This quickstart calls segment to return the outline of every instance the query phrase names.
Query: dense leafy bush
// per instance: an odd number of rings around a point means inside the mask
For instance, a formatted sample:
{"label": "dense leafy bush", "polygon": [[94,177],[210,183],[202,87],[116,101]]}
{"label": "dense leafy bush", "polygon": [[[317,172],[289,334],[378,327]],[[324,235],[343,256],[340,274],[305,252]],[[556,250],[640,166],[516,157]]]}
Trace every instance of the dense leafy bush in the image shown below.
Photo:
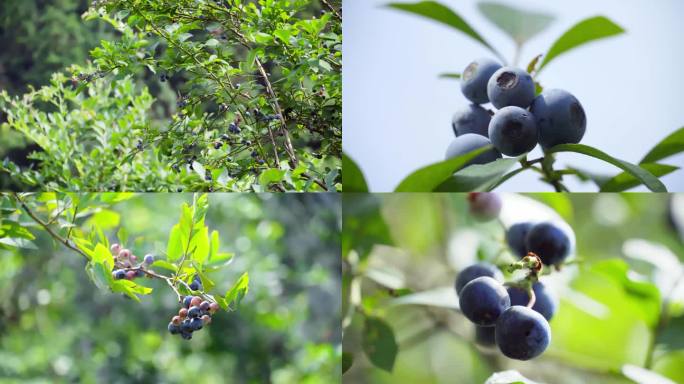
{"label": "dense leafy bush", "polygon": [[[258,2],[236,0],[222,1],[168,1],[95,1],[83,18],[105,20],[118,31],[118,39],[104,42],[92,51],[93,67],[71,67],[70,78],[56,74],[51,84],[38,92],[44,94],[46,105],[30,103],[21,109],[13,109],[23,100],[4,95],[0,107],[7,115],[7,126],[19,130],[31,139],[50,127],[51,138],[38,143],[45,154],[36,156],[38,163],[34,174],[6,164],[5,170],[29,185],[65,189],[87,174],[112,184],[99,184],[97,190],[175,190],[180,186],[192,190],[319,191],[340,189],[341,117],[341,17],[337,8],[326,0],[324,10],[307,0],[289,1],[262,0]],[[96,106],[116,103],[116,98],[135,98],[148,92],[139,81],[135,87],[125,86],[126,94],[112,92],[118,82],[127,82],[140,78],[156,88],[168,85],[176,95],[175,103],[158,119],[150,112],[122,120],[101,112]],[[104,127],[98,143],[86,143],[72,152],[73,164],[55,167],[62,160],[55,154],[65,145],[60,139],[75,132],[79,140]],[[91,121],[68,120],[56,129],[67,132],[55,133],[51,122],[36,126],[34,117],[53,112],[66,115],[77,111]],[[88,159],[109,151],[118,151],[119,160],[104,168],[91,168]],[[108,134],[116,118],[115,132],[125,134],[122,140]],[[138,170],[138,163],[150,164],[149,169]],[[145,109],[154,109],[154,100],[149,100]],[[157,178],[157,185],[140,181]],[[62,94],[71,102],[62,104]],[[106,148],[114,141],[117,148]],[[115,173],[126,173],[129,177],[121,177]],[[60,104],[63,109],[54,109],[54,104]]]}

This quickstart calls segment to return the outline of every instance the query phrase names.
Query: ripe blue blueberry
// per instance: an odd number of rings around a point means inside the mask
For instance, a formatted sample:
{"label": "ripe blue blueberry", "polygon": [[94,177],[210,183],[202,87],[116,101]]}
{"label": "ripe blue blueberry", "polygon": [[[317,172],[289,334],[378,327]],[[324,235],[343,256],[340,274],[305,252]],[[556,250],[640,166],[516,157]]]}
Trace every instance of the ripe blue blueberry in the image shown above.
{"label": "ripe blue blueberry", "polygon": [[187,309],[190,308],[190,304],[192,300],[193,296],[186,296],[183,301],[183,307]]}
{"label": "ripe blue blueberry", "polygon": [[192,307],[191,306],[188,312],[188,317],[192,318],[196,318],[200,317],[201,313],[201,309],[199,307],[195,306]]}
{"label": "ripe blue blueberry", "polygon": [[192,332],[191,321],[191,319],[187,319],[183,320],[180,326],[180,328],[181,332],[185,333],[188,332]]}
{"label": "ripe blue blueberry", "polygon": [[[550,321],[556,311],[557,303],[557,298],[540,282],[535,282],[532,287],[535,294],[535,302],[531,309],[539,313],[548,321]],[[518,287],[511,286],[506,288],[511,299],[511,305],[527,306],[529,302],[530,298],[527,291]]]}
{"label": "ripe blue blueberry", "polygon": [[191,331],[187,331],[189,332],[181,332],[181,336],[184,340],[188,340],[192,339],[192,335]]}
{"label": "ripe blue blueberry", "polygon": [[574,247],[574,234],[571,229],[549,222],[543,222],[535,225],[530,229],[526,237],[526,246],[528,251],[534,253],[539,256],[545,265],[557,265],[563,262],[570,254]]}
{"label": "ripe blue blueberry", "polygon": [[534,223],[525,222],[514,224],[507,229],[506,234],[506,241],[508,245],[515,255],[521,258],[527,255],[528,251],[525,242],[527,234],[532,227]]}
{"label": "ripe blue blueberry", "polygon": [[538,131],[534,117],[531,113],[524,109],[516,106],[509,106],[501,109],[495,113],[489,125],[489,137],[493,145],[502,153],[509,156],[517,156],[530,151],[537,145],[538,137]]}
{"label": "ripe blue blueberry", "polygon": [[493,326],[496,322],[498,318],[510,305],[510,299],[506,290],[502,284],[491,277],[483,276],[475,279],[466,284],[461,291],[459,298],[459,302],[461,310],[465,317],[477,325],[482,326]]}
{"label": "ripe blue blueberry", "polygon": [[[468,133],[455,138],[449,146],[446,152],[446,159],[449,159],[460,156],[491,144],[488,138],[476,134]],[[479,164],[485,164],[496,160],[502,157],[498,150],[492,148],[470,160],[466,165]]]}
{"label": "ripe blue blueberry", "polygon": [[199,318],[193,318],[190,322],[190,326],[193,330],[194,331],[202,329],[203,325],[203,321]]}
{"label": "ripe blue blueberry", "polygon": [[552,89],[543,92],[537,97],[533,101],[530,109],[536,120],[539,131],[539,142],[544,149],[550,148],[560,144],[579,143],[585,134],[586,128],[586,114],[580,102],[571,94],[563,90],[556,89]]}
{"label": "ripe blue blueberry", "polygon": [[168,331],[172,334],[177,334],[181,332],[180,326],[172,323],[171,321],[168,325]]}
{"label": "ripe blue blueberry", "polygon": [[502,206],[502,201],[498,194],[485,192],[473,192],[468,194],[469,212],[476,220],[484,222],[494,220],[499,216]]}
{"label": "ripe blue blueberry", "polygon": [[146,265],[150,265],[154,263],[154,256],[150,254],[148,254],[144,256],[144,260],[143,261]]}
{"label": "ripe blue blueberry", "polygon": [[495,327],[482,327],[475,325],[475,340],[477,344],[484,346],[493,346],[496,344],[495,337]]}
{"label": "ripe blue blueberry", "polygon": [[522,360],[528,360],[541,355],[550,343],[551,333],[550,327],[546,319],[540,314],[527,307],[521,306],[512,306],[503,312],[496,323],[495,334],[496,342],[501,352],[506,356],[513,359]]}
{"label": "ripe blue blueberry", "polygon": [[503,281],[503,275],[497,267],[489,263],[481,262],[480,263],[474,264],[467,267],[460,272],[455,282],[455,288],[458,295],[465,285],[471,281],[479,277],[486,276],[490,277],[500,282]]}
{"label": "ripe blue blueberry", "polygon": [[452,129],[456,137],[467,133],[472,133],[481,135],[487,137],[491,116],[487,110],[477,105],[469,104],[467,107],[460,109],[453,115],[452,122]]}
{"label": "ripe blue blueberry", "polygon": [[194,291],[200,290],[199,289],[200,284],[198,282],[194,281],[193,282],[189,284],[190,289]]}
{"label": "ripe blue blueberry", "polygon": [[501,68],[500,64],[490,59],[482,58],[471,62],[463,71],[461,82],[461,88],[462,92],[467,99],[476,104],[483,104],[489,102],[489,99],[487,93],[487,85],[490,78],[495,72]]}
{"label": "ripe blue blueberry", "polygon": [[126,271],[121,269],[113,271],[112,276],[113,274],[113,278],[118,280],[120,279],[124,279],[126,276]]}
{"label": "ripe blue blueberry", "polygon": [[525,71],[521,69],[513,67],[503,67],[495,72],[488,81],[487,88],[487,92],[489,99],[494,106],[499,109],[508,106],[515,106],[523,108],[527,108],[532,102],[535,96],[535,85],[531,76]]}

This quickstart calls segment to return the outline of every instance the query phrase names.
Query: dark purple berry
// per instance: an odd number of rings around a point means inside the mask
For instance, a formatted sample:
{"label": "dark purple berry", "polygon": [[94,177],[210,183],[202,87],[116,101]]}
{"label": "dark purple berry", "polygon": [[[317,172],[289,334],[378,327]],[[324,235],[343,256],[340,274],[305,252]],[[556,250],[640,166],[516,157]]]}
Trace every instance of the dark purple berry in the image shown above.
{"label": "dark purple berry", "polygon": [[180,326],[175,324],[172,322],[171,321],[168,325],[168,331],[172,334],[177,334],[181,332],[181,330]]}
{"label": "dark purple berry", "polygon": [[203,321],[199,318],[193,318],[190,323],[190,326],[193,330],[194,331],[202,329],[203,325]]}
{"label": "dark purple berry", "polygon": [[190,304],[192,300],[193,296],[186,296],[183,301],[183,305],[186,309],[190,307]]}
{"label": "dark purple berry", "polygon": [[199,307],[195,306],[192,306],[188,311],[188,316],[191,318],[196,318],[200,316],[201,315],[201,311]]}

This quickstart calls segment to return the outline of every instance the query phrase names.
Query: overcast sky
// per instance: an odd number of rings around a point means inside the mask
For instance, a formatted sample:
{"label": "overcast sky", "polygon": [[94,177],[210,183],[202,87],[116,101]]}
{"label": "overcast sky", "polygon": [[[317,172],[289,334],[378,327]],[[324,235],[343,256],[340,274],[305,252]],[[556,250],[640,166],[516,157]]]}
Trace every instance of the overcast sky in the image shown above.
{"label": "overcast sky", "polygon": [[[439,79],[438,74],[445,72],[460,72],[473,58],[494,56],[484,48],[459,32],[426,19],[383,7],[389,1],[375,0],[344,0],[343,138],[344,149],[361,167],[373,192],[391,191],[410,172],[424,165],[442,160],[446,149],[454,137],[449,123],[453,112],[468,103],[461,93],[458,81]],[[544,69],[539,79],[546,88],[563,88],[574,94],[585,107],[588,122],[587,131],[582,142],[602,150],[615,157],[636,163],[660,140],[684,124],[684,56],[680,39],[684,34],[684,0],[584,0],[562,1],[527,0],[513,2],[519,7],[546,11],[556,16],[556,21],[545,31],[528,42],[522,53],[521,64],[526,65],[535,55],[545,52],[562,33],[582,19],[597,15],[607,16],[627,30],[626,34],[598,41],[576,49],[556,59]],[[480,15],[473,0],[440,0],[461,15],[482,35],[510,60],[513,55],[513,45],[510,39]],[[558,159],[560,165],[567,164],[599,173],[616,174],[619,170],[608,164],[581,155],[561,154]],[[541,191],[552,190],[548,185],[537,180],[537,173],[528,171],[517,176],[500,187],[500,191]],[[670,191],[684,191],[684,171],[679,171],[662,179]],[[596,191],[596,186],[567,178],[566,185],[573,191]],[[662,162],[684,167],[684,154]],[[541,155],[538,147],[530,157]]]}

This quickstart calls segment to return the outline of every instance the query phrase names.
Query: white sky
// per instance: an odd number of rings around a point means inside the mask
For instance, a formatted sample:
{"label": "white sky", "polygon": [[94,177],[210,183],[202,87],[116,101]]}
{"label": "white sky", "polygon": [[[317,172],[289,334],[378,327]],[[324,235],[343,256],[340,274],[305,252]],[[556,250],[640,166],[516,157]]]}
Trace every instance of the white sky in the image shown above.
{"label": "white sky", "polygon": [[[466,104],[457,81],[437,78],[442,72],[460,72],[474,57],[495,57],[464,34],[421,17],[383,7],[390,0],[344,0],[343,138],[344,149],[362,168],[371,190],[375,192],[391,191],[410,172],[424,165],[442,160],[446,148],[453,138],[449,120],[455,109]],[[546,88],[563,88],[574,94],[585,107],[588,122],[587,131],[582,143],[598,148],[617,158],[636,163],[661,139],[684,125],[684,56],[681,39],[684,35],[684,0],[586,0],[560,1],[527,0],[508,2],[518,7],[551,12],[557,20],[546,30],[528,42],[522,54],[521,65],[525,66],[535,55],[545,52],[562,33],[582,19],[597,15],[605,15],[627,30],[626,34],[598,41],[576,49],[556,59],[545,68],[539,79]],[[454,9],[484,37],[510,60],[513,55],[513,45],[510,39],[479,14],[474,0],[440,0]],[[557,165],[568,164],[598,173],[615,174],[620,170],[608,164],[582,155],[560,154]],[[499,191],[552,191],[550,186],[537,180],[537,173],[526,171],[499,187]],[[662,179],[670,191],[684,191],[684,171],[679,171]],[[575,178],[566,178],[566,185],[573,191],[596,191],[595,185],[578,183]],[[677,155],[662,162],[684,167],[684,155]],[[529,158],[541,155],[538,147]]]}

